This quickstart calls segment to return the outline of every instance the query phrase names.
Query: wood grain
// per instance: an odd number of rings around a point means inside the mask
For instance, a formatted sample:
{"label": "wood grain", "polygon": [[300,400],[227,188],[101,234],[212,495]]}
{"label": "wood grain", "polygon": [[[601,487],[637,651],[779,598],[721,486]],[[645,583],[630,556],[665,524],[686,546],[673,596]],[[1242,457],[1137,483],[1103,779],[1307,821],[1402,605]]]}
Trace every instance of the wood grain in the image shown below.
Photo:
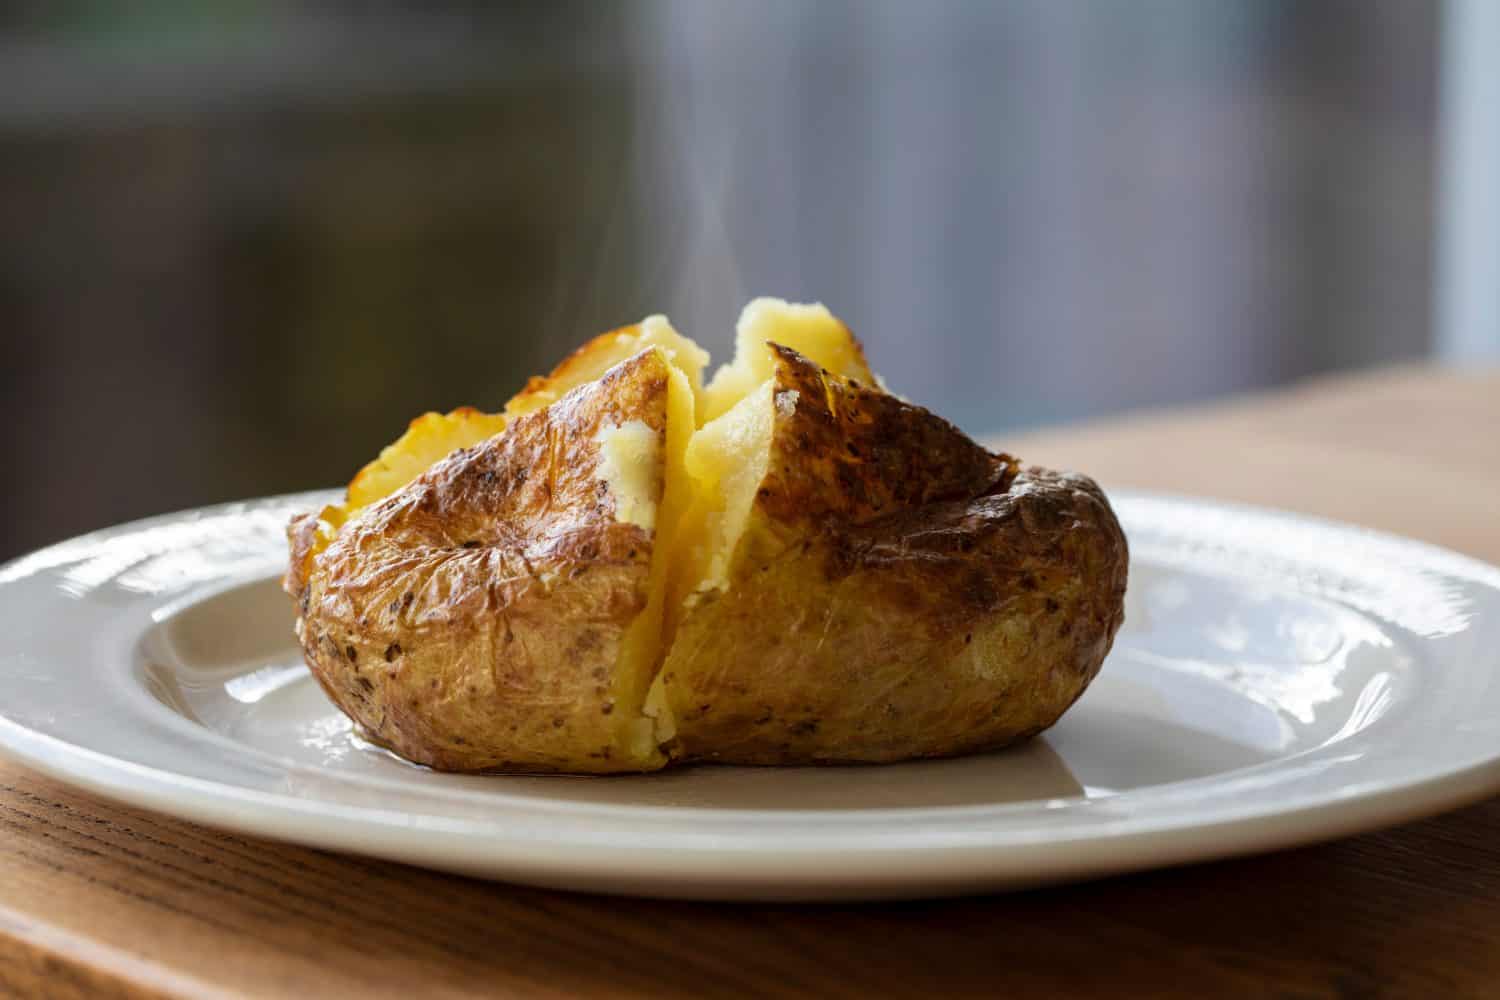
{"label": "wood grain", "polygon": [[[0,995],[53,997],[712,995],[1074,995],[1488,996],[1500,989],[1500,799],[1405,827],[1309,849],[1021,894],[953,901],[859,906],[717,905],[609,899],[492,884],[243,838],[101,802],[8,764],[0,764]],[[1403,370],[1303,386],[1279,395],[1000,442],[1029,460],[1086,468],[1107,483],[1219,496],[1339,517],[1431,540],[1500,562],[1500,377]]]}

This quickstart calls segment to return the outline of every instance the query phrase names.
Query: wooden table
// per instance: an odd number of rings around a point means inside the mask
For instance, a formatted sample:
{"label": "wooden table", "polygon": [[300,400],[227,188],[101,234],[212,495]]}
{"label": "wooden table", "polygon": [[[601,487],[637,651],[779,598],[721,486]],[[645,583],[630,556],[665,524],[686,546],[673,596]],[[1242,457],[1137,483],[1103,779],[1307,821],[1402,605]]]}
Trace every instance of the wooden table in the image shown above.
{"label": "wooden table", "polygon": [[[496,885],[238,837],[108,804],[4,763],[0,766],[0,993],[65,997],[295,995],[303,998],[597,993],[667,995],[800,992],[831,996],[1036,993],[1333,996],[1500,996],[1500,799],[1404,827],[1309,849],[1008,896],[937,902],[861,906],[715,905],[609,899]],[[1028,459],[1089,469],[1108,485],[1141,486],[1242,500],[1321,514],[1402,532],[1500,563],[1500,373],[1464,376],[1414,369],[1308,384],[1275,395],[1003,442]]]}

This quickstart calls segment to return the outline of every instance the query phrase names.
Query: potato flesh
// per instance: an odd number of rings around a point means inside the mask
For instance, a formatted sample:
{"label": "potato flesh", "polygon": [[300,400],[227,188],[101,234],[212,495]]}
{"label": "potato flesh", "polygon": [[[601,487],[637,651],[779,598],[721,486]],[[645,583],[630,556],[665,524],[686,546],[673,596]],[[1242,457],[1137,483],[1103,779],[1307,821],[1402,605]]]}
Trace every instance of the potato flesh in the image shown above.
{"label": "potato flesh", "polygon": [[637,756],[657,755],[664,738],[660,731],[672,729],[671,718],[648,704],[648,694],[665,654],[664,639],[668,578],[678,548],[684,508],[691,494],[684,461],[694,425],[695,395],[690,375],[674,364],[668,385],[667,416],[663,489],[655,529],[647,606],[627,630],[616,672],[616,701],[631,709],[629,742]]}
{"label": "potato flesh", "polygon": [[772,298],[757,298],[745,307],[736,325],[736,353],[733,361],[720,368],[704,391],[701,420],[706,423],[724,414],[774,375],[774,363],[764,344],[773,342],[792,349],[832,373],[872,385],[878,381],[869,369],[862,350],[849,329],[821,304],[794,304]]}
{"label": "potato flesh", "polygon": [[472,446],[502,431],[506,423],[505,415],[484,413],[470,407],[463,407],[446,414],[429,412],[413,420],[404,434],[381,452],[379,456],[360,471],[349,484],[345,508],[351,512],[384,498],[414,480],[430,467],[459,448]]}
{"label": "potato flesh", "polygon": [[345,504],[330,507],[324,512],[334,530],[355,512],[401,489],[439,461],[461,448],[470,447],[503,431],[507,423],[520,416],[551,405],[576,386],[595,380],[615,365],[650,347],[660,347],[670,362],[686,377],[695,397],[701,390],[702,369],[709,361],[706,351],[673,329],[664,316],[648,316],[642,323],[599,337],[559,365],[549,377],[536,379],[507,403],[502,413],[486,413],[471,407],[461,407],[446,414],[430,412],[413,420],[404,434],[382,450],[379,456],[359,471],[347,488]]}
{"label": "potato flesh", "polygon": [[873,385],[878,383],[851,331],[820,303],[796,304],[773,298],[757,298],[744,307],[736,326],[736,352],[733,360],[719,368],[701,395],[702,421],[688,445],[684,459],[692,496],[673,552],[669,588],[666,646],[686,604],[698,593],[727,585],[727,574],[736,545],[744,531],[758,487],[766,472],[774,421],[774,406],[795,403],[789,399],[773,399],[775,364],[768,342],[791,348],[828,371]]}
{"label": "potato flesh", "polygon": [[662,746],[674,738],[677,726],[666,693],[660,667],[670,650],[678,624],[696,594],[715,586],[726,586],[731,556],[747,525],[756,490],[766,471],[772,430],[772,382],[767,381],[725,413],[693,433],[680,462],[675,483],[669,479],[675,509],[681,508],[677,531],[667,550],[670,564],[665,581],[666,616],[661,625],[661,643],[643,712],[655,722],[655,739]]}
{"label": "potato flesh", "polygon": [[[472,446],[500,432],[517,417],[551,405],[576,386],[595,380],[610,368],[649,347],[659,347],[687,384],[691,412],[675,424],[697,429],[723,415],[772,379],[773,364],[764,344],[770,340],[793,349],[836,374],[873,383],[875,379],[850,331],[821,304],[792,304],[779,299],[759,298],[746,305],[736,325],[736,358],[721,367],[705,389],[701,376],[710,356],[692,340],[678,333],[662,315],[649,316],[638,324],[597,338],[560,364],[548,377],[534,380],[507,403],[502,413],[487,413],[465,406],[446,414],[429,413],[415,419],[401,438],[389,445],[350,482],[345,503],[325,509],[325,516],[334,530],[357,511],[397,491],[457,449]],[[711,463],[708,440],[697,448],[705,463]],[[724,427],[706,436],[715,441],[729,429]]]}
{"label": "potato flesh", "polygon": [[738,326],[739,338],[735,360],[721,367],[701,396],[705,411],[719,410],[691,435],[677,472],[676,457],[669,457],[667,494],[674,512],[681,511],[675,536],[664,549],[670,562],[660,644],[644,711],[656,723],[655,739],[664,746],[674,738],[677,728],[660,670],[674,642],[678,623],[701,593],[726,586],[733,556],[748,524],[756,493],[767,471],[777,406],[795,405],[796,392],[774,393],[774,361],[766,342],[786,343],[823,368],[877,385],[851,332],[820,305],[789,305],[781,300],[759,299],[747,306]]}
{"label": "potato flesh", "polygon": [[346,502],[323,510],[323,544],[357,511],[397,491],[457,449],[473,446],[503,431],[508,422],[553,404],[574,387],[597,379],[615,365],[650,347],[659,348],[671,366],[663,484],[659,505],[654,500],[655,439],[644,426],[607,427],[598,438],[604,458],[600,472],[616,499],[616,517],[655,531],[647,607],[630,626],[623,640],[612,687],[623,737],[636,760],[653,767],[676,728],[658,676],[686,601],[704,590],[725,586],[731,557],[748,520],[758,484],[765,475],[774,416],[774,363],[765,343],[772,341],[789,346],[831,371],[875,384],[851,332],[821,305],[796,305],[773,299],[758,299],[746,307],[737,325],[737,355],[704,387],[701,374],[709,355],[658,315],[594,340],[557,367],[546,379],[534,379],[496,415],[468,408],[421,417],[350,483]]}
{"label": "potato flesh", "polygon": [[679,569],[674,604],[679,606],[697,591],[727,585],[729,560],[748,518],[757,488],[766,472],[772,428],[772,381],[762,383],[728,411],[696,431],[688,447],[684,462],[692,482],[693,500],[684,530],[684,541],[677,554]]}
{"label": "potato flesh", "polygon": [[633,326],[596,338],[565,360],[546,378],[536,379],[506,404],[505,413],[511,418],[549,406],[574,387],[597,379],[613,366],[650,347],[661,348],[671,363],[685,376],[695,398],[702,390],[702,371],[709,361],[709,355],[694,342],[678,333],[664,316],[654,315]]}

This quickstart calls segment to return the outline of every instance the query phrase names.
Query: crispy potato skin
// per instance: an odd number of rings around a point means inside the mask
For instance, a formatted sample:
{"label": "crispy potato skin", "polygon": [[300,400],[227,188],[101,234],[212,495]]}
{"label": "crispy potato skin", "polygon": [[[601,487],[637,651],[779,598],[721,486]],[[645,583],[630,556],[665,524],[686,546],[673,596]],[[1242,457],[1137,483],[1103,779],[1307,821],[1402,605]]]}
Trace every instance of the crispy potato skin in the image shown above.
{"label": "crispy potato skin", "polygon": [[[1086,477],[1029,467],[981,448],[950,424],[875,387],[832,375],[791,350],[771,345],[776,361],[770,455],[724,588],[696,595],[681,616],[661,673],[675,724],[670,759],[745,764],[857,763],[952,755],[998,747],[1050,727],[1095,677],[1122,621],[1128,557],[1125,539],[1102,491]],[[524,392],[504,433],[453,454],[392,495],[358,511],[329,538],[317,512],[288,525],[290,561],[284,584],[298,608],[297,633],[315,678],[366,735],[409,759],[443,770],[602,773],[654,770],[668,755],[641,756],[626,733],[633,714],[616,705],[621,640],[649,602],[654,533],[621,520],[600,467],[599,430],[639,419],[665,441],[669,369],[660,350],[645,350],[552,403],[563,387],[609,362],[625,329],[596,338]]]}
{"label": "crispy potato skin", "polygon": [[796,353],[780,348],[776,375],[778,403],[768,469],[735,554],[727,589],[703,594],[684,616],[663,669],[666,696],[677,718],[674,757],[742,764],[873,762],[958,754],[1001,746],[1049,727],[1096,676],[1123,618],[1127,543],[1101,490],[1087,477],[1018,467],[1009,457],[992,455],[927,411],[820,371]]}
{"label": "crispy potato skin", "polygon": [[293,521],[288,530],[292,558],[285,585],[298,607],[297,631],[307,661],[324,690],[372,739],[417,762],[446,770],[562,771],[591,773],[650,770],[665,758],[631,759],[613,699],[614,671],[622,634],[647,603],[652,534],[616,519],[613,499],[598,473],[599,449],[593,438],[603,426],[638,420],[665,434],[668,367],[660,352],[647,350],[541,411],[519,418],[504,433],[443,460],[405,488],[356,515],[322,552],[311,553],[313,532],[306,517]]}
{"label": "crispy potato skin", "polygon": [[559,387],[574,383],[578,376],[594,365],[596,360],[609,352],[610,346],[620,338],[632,336],[639,332],[639,324],[632,324],[599,334],[573,350],[545,376],[530,375],[521,390],[506,403],[506,412],[529,412],[534,406],[547,404],[559,393]]}
{"label": "crispy potato skin", "polygon": [[575,349],[561,361],[545,376],[530,376],[521,390],[506,403],[503,413],[512,417],[531,412],[550,404],[571,389],[591,379],[624,358],[620,354],[622,342],[638,337],[642,332],[641,324],[631,324],[597,335]]}

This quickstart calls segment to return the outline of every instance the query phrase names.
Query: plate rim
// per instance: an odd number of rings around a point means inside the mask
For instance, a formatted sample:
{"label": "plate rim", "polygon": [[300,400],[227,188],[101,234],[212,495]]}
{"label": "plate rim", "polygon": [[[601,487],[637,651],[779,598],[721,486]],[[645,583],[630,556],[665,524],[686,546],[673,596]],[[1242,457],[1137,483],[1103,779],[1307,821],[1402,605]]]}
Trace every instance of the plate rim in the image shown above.
{"label": "plate rim", "polygon": [[[801,843],[770,845],[752,836],[736,842],[710,832],[698,843],[678,830],[652,844],[622,843],[617,833],[550,829],[539,854],[516,828],[497,841],[493,824],[413,814],[262,791],[140,764],[39,732],[0,713],[0,753],[62,783],[111,800],[209,825],[312,846],[430,864],[435,862],[389,842],[372,852],[368,834],[377,828],[387,840],[403,832],[439,837],[455,865],[508,871],[513,880],[608,890],[611,876],[640,882],[684,851],[706,858],[733,856],[739,871],[717,869],[687,877],[716,882],[722,888],[700,892],[675,883],[663,896],[709,898],[810,898],[755,893],[755,885],[816,882],[815,898],[851,898],[839,886],[858,895],[915,895],[925,881],[961,873],[1017,885],[1017,866],[1038,850],[1109,845],[1134,848],[1106,861],[1082,849],[1073,866],[1058,865],[1029,884],[1270,850],[1370,830],[1458,807],[1500,792],[1500,743],[1483,759],[1334,796],[1306,793],[1288,800],[1252,801],[1235,810],[1216,803],[1212,822],[1179,807],[1071,830],[1065,837],[1018,837],[1017,831],[969,831],[945,842],[920,831],[861,831],[858,844],[839,848],[843,863],[821,873],[809,867],[815,859],[826,866],[830,847],[804,835]],[[1398,546],[1418,561],[1500,593],[1500,567],[1438,545],[1317,515],[1167,492],[1118,488],[1108,491],[1113,500],[1144,500],[1291,522]],[[140,518],[53,543],[0,564],[0,580],[48,556],[85,549],[114,537],[187,518],[322,503],[336,491],[315,490],[221,503]],[[496,805],[497,813],[518,809],[541,814],[612,815],[683,822],[686,818],[767,816],[763,810],[512,799]],[[824,832],[895,818],[894,814],[943,820],[990,818],[996,810],[1035,810],[1038,799],[1020,803],[843,810],[777,810],[778,825],[839,816]],[[220,589],[263,579],[259,573],[218,577]],[[894,852],[917,862],[898,874],[883,869]],[[640,859],[629,873],[618,872],[621,851]],[[280,766],[318,773],[318,767],[270,758]],[[1210,775],[1174,786],[1222,782],[1223,776]],[[1189,834],[1211,834],[1196,845],[1175,843]],[[466,794],[491,799],[488,793],[464,790]],[[482,831],[485,851],[473,842]]]}
{"label": "plate rim", "polygon": [[[479,847],[469,833],[422,827],[371,825],[351,807],[319,803],[278,801],[279,810],[248,811],[229,822],[220,806],[227,800],[253,800],[265,794],[206,782],[215,792],[183,799],[179,784],[201,782],[66,744],[65,754],[96,757],[106,766],[96,778],[63,767],[41,748],[54,738],[22,729],[31,752],[6,739],[0,742],[4,754],[67,786],[124,805],[213,828],[301,846],[543,887],[617,895],[720,901],[825,901],[924,898],[1020,889],[1254,855],[1373,832],[1481,801],[1500,791],[1500,762],[1486,761],[1436,778],[1396,784],[1346,800],[1326,797],[1294,806],[1225,816],[1217,821],[1106,831],[1080,838],[1000,843],[877,843],[868,838],[840,849],[832,866],[829,847],[720,843],[636,843],[609,836],[585,840],[563,837],[508,839],[503,854]],[[118,770],[146,771],[153,780],[145,785],[109,785],[103,776]],[[449,855],[441,860],[391,832],[416,830]],[[0,717],[0,736],[21,727]],[[1072,856],[1059,860],[1058,848],[1072,849]],[[371,841],[372,828],[384,839]]]}

